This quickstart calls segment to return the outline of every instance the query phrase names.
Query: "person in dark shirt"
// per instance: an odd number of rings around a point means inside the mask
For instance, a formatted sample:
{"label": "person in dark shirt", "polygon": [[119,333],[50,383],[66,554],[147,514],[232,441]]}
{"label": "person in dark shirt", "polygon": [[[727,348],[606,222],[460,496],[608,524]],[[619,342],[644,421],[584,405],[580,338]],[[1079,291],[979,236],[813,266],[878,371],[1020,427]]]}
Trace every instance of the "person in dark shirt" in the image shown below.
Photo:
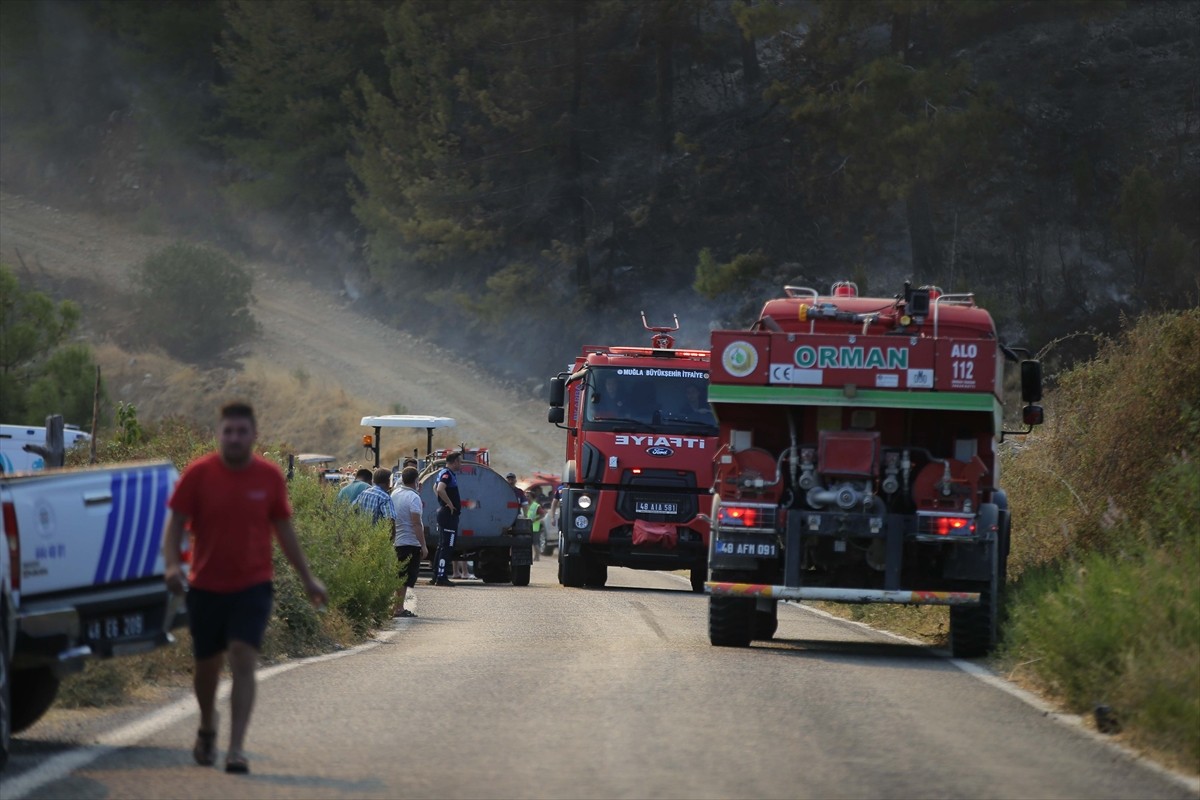
{"label": "person in dark shirt", "polygon": [[435,568],[435,576],[429,583],[440,586],[452,586],[456,585],[446,576],[446,571],[453,558],[461,510],[461,502],[458,485],[457,474],[461,467],[461,453],[453,452],[447,455],[444,467],[438,475],[435,484],[435,491],[439,504],[436,520],[439,531],[439,544]]}

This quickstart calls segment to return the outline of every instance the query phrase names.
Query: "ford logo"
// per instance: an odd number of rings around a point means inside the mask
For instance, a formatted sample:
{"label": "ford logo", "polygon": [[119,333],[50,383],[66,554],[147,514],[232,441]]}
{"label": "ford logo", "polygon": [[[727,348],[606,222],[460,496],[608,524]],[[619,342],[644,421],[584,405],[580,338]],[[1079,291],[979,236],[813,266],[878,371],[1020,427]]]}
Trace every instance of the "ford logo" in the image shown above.
{"label": "ford logo", "polygon": [[674,451],[672,448],[665,446],[654,446],[646,449],[647,454],[654,457],[668,457],[673,455]]}

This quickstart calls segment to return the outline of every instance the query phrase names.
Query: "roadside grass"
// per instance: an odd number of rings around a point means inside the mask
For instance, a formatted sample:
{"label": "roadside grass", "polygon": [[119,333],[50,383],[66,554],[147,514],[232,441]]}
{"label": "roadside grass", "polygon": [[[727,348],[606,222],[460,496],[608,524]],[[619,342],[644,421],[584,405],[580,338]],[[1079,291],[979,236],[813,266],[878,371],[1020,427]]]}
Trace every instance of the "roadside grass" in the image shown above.
{"label": "roadside grass", "polygon": [[1200,762],[1200,514],[1196,499],[1200,494],[1200,466],[1190,460],[1177,463],[1155,485],[1161,496],[1141,520],[1123,522],[1107,535],[1113,547],[1028,569],[1011,588],[1010,617],[1003,659],[1015,669],[1027,668],[1036,682],[1077,712],[1086,713],[1103,704],[1114,711],[1130,743],[1153,751],[1176,766],[1195,773]]}
{"label": "roadside grass", "polygon": [[1005,640],[997,660],[1005,671],[1044,690],[1074,712],[1088,715],[1098,705],[1110,706],[1122,725],[1123,739],[1194,775],[1200,768],[1200,500],[1200,358],[1200,308],[1178,313],[1146,316],[1128,325],[1119,338],[1104,343],[1095,359],[1060,376],[1057,388],[1047,396],[1048,424],[1003,452],[1002,482],[1011,500],[1014,524]]}
{"label": "roadside grass", "polygon": [[814,602],[812,606],[840,618],[860,622],[910,637],[932,646],[944,646],[948,644],[949,626],[949,613],[947,608],[936,606],[905,606],[889,604],[853,604]]}
{"label": "roadside grass", "polygon": [[[368,466],[366,453],[361,446],[361,435],[371,432],[359,425],[363,416],[389,412],[352,399],[339,385],[315,378],[301,370],[289,369],[259,357],[246,357],[237,368],[201,368],[153,351],[133,353],[109,341],[94,347],[95,358],[101,367],[107,391],[113,403],[136,399],[139,418],[145,426],[174,418],[215,422],[218,406],[233,398],[250,398],[258,415],[260,442],[278,442],[287,452],[325,452],[336,457],[340,468]],[[424,430],[388,430],[380,463],[391,464],[425,444]]]}

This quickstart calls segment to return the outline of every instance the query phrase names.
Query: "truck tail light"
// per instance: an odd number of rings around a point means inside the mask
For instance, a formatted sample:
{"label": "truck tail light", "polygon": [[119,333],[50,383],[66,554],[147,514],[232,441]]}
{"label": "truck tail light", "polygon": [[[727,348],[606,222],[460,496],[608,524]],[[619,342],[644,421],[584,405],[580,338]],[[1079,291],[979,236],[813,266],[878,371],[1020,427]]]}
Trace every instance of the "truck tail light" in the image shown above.
{"label": "truck tail light", "polygon": [[933,529],[936,534],[944,536],[954,534],[970,534],[974,532],[975,526],[973,522],[969,519],[964,517],[935,517]]}
{"label": "truck tail light", "polygon": [[15,592],[20,590],[21,582],[20,549],[19,534],[14,504],[10,502],[4,502],[2,509],[4,529],[6,544],[9,552],[10,562],[11,590]]}
{"label": "truck tail light", "polygon": [[755,527],[758,519],[758,510],[753,508],[721,506],[720,511],[721,522],[729,526]]}

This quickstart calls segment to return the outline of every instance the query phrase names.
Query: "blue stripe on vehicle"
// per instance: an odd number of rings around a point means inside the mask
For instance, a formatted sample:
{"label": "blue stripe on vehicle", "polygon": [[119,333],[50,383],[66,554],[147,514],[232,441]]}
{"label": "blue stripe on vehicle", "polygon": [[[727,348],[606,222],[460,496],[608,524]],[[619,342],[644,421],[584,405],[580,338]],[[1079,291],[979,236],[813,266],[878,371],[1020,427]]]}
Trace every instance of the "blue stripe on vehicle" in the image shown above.
{"label": "blue stripe on vehicle", "polygon": [[96,571],[93,580],[93,584],[98,584],[104,582],[107,574],[121,509],[121,491],[124,475],[116,472],[112,477],[110,486],[111,502],[107,519],[105,533]]}
{"label": "blue stripe on vehicle", "polygon": [[137,511],[137,482],[135,473],[126,476],[123,492],[123,512],[121,516],[117,545],[116,556],[108,577],[108,581],[116,581],[120,579],[127,561],[135,515]]}
{"label": "blue stripe on vehicle", "polygon": [[150,531],[150,544],[145,556],[139,577],[146,577],[153,574],[153,570],[161,545],[167,507],[168,493],[170,478],[168,469],[160,469],[155,472],[156,484],[153,503],[153,515]]}
{"label": "blue stripe on vehicle", "polygon": [[140,568],[148,538],[148,529],[151,523],[153,511],[151,505],[153,494],[154,473],[150,470],[144,470],[141,474],[138,507],[134,528],[136,535],[128,566],[125,571],[124,578],[128,580],[136,577]]}

